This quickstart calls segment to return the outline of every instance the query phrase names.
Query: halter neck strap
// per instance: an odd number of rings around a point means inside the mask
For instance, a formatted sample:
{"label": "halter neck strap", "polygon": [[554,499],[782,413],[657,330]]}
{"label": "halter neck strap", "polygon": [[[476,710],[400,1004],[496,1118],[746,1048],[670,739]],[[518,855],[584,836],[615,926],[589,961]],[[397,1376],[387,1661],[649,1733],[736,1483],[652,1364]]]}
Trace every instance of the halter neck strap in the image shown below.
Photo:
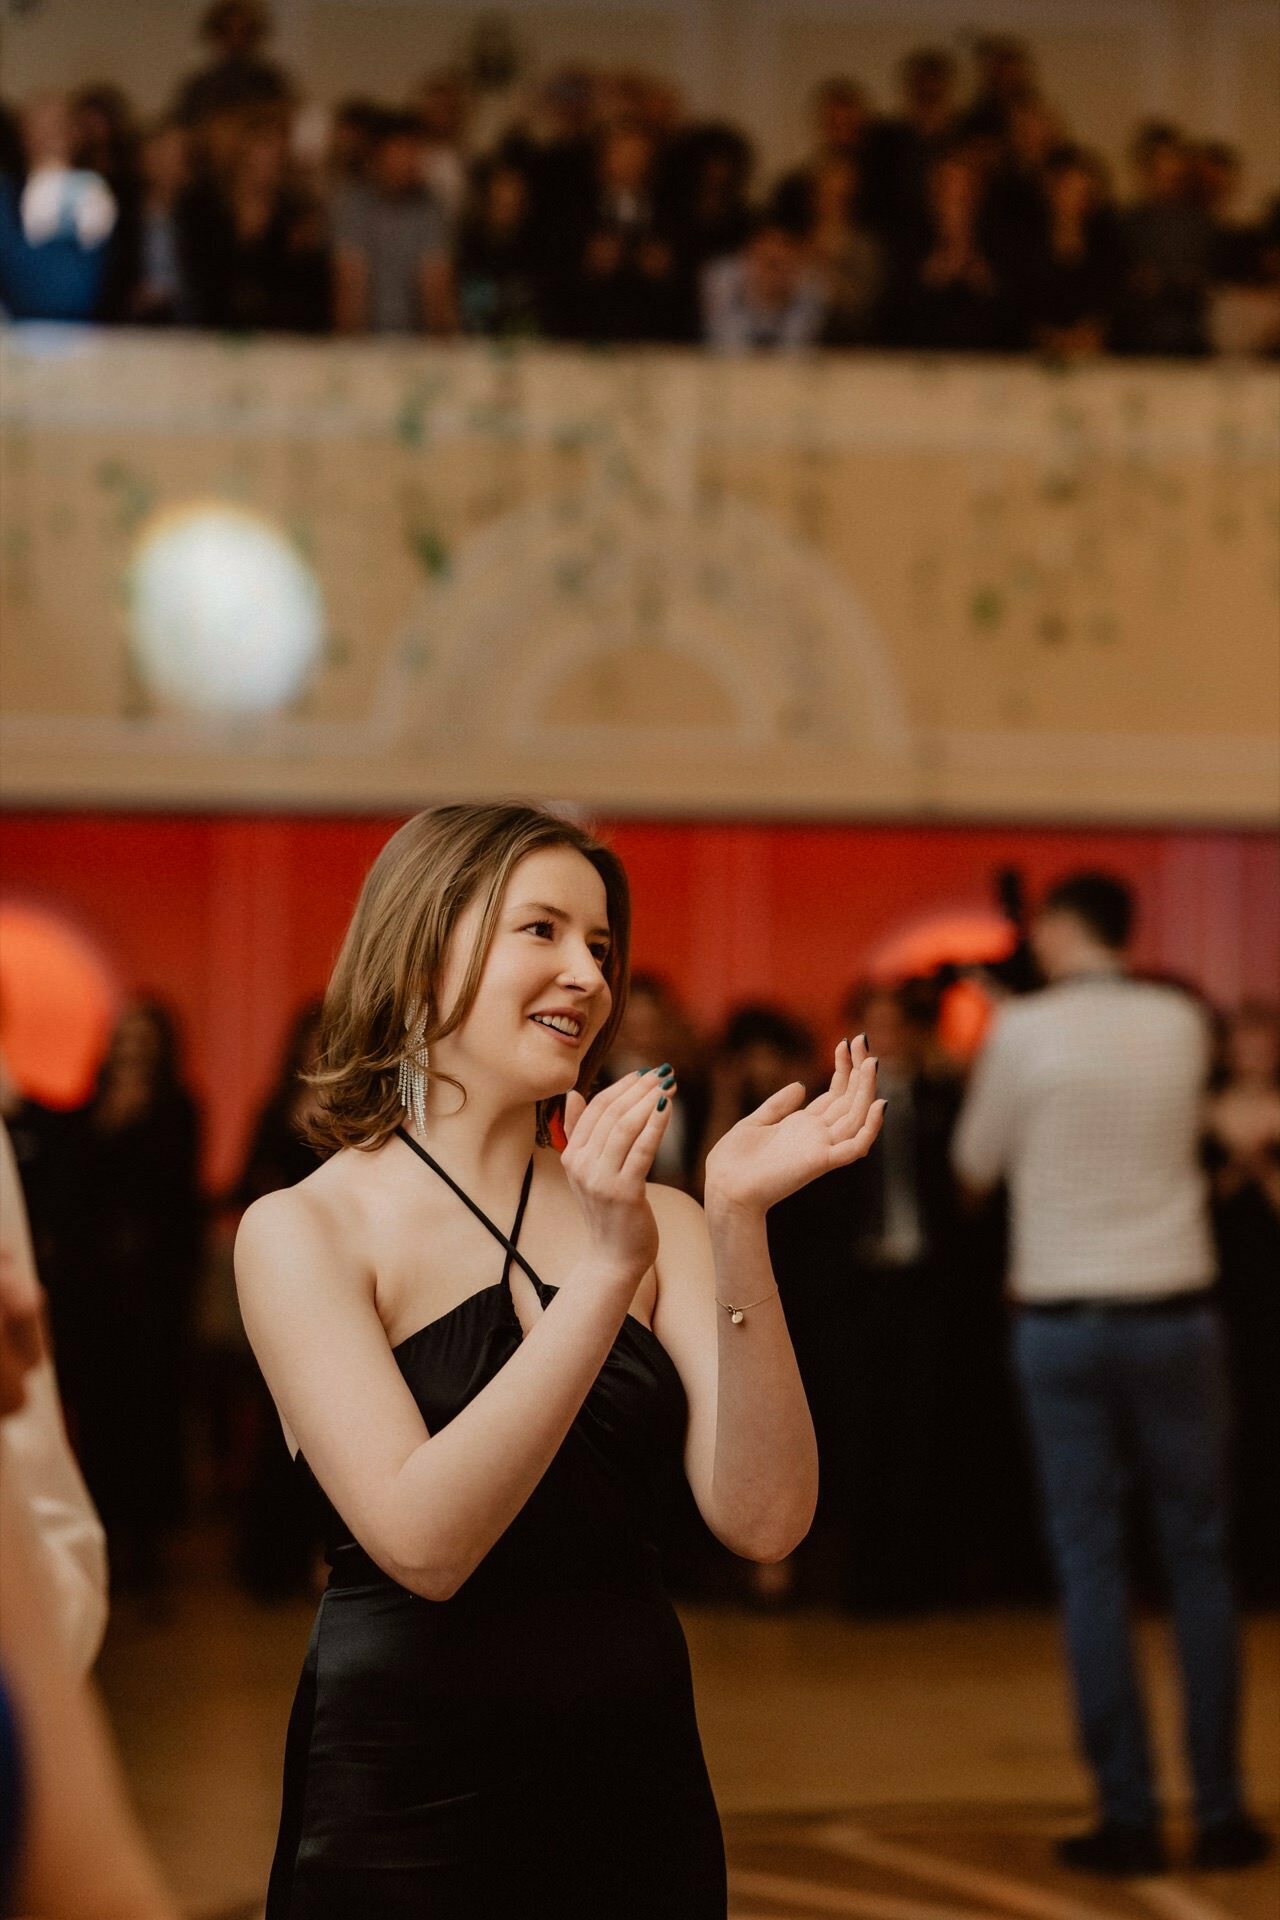
{"label": "halter neck strap", "polygon": [[535,1161],[531,1155],[524,1177],[518,1209],[510,1237],[504,1234],[484,1211],[426,1150],[408,1132],[404,1126],[397,1126],[396,1133],[463,1203],[507,1251],[502,1278],[504,1284],[508,1282],[512,1263],[517,1264],[538,1289],[545,1285],[520,1252],[516,1244],[524,1218],[531,1189]]}

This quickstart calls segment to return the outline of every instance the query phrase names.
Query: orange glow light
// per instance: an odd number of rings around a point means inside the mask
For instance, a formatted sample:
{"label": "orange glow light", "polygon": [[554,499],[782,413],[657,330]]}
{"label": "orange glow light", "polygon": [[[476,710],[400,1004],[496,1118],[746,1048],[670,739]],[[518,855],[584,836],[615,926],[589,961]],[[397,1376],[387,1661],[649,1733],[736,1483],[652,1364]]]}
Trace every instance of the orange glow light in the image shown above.
{"label": "orange glow light", "polygon": [[[945,962],[965,967],[985,965],[1006,958],[1013,950],[1014,934],[1004,917],[984,909],[934,917],[890,938],[872,954],[869,969],[872,978],[893,979],[929,974]],[[978,982],[962,979],[943,993],[939,1014],[938,1039],[949,1054],[960,1060],[970,1059],[979,1049],[991,1019],[994,1004]]]}
{"label": "orange glow light", "polygon": [[8,1069],[25,1094],[51,1107],[69,1108],[87,1099],[117,1011],[119,996],[107,965],[82,934],[51,910],[13,902],[0,903],[0,1043]]}

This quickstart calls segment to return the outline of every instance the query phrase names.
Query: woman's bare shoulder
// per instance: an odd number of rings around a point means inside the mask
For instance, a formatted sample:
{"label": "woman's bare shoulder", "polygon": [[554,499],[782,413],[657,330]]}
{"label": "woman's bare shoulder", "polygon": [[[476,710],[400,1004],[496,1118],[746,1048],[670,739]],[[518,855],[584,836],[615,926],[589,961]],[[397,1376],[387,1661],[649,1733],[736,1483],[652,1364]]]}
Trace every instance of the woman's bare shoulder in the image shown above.
{"label": "woman's bare shoulder", "polygon": [[669,1295],[673,1284],[704,1273],[710,1266],[710,1242],[704,1210],[696,1199],[681,1189],[650,1182],[646,1192],[659,1232],[659,1252],[655,1268],[661,1296],[664,1288]]}
{"label": "woman's bare shoulder", "polygon": [[237,1272],[254,1266],[260,1251],[276,1259],[296,1252],[314,1260],[319,1255],[330,1268],[357,1270],[364,1264],[355,1254],[363,1241],[377,1154],[366,1155],[351,1148],[339,1152],[297,1183],[261,1196],[250,1205],[241,1218],[236,1241]]}
{"label": "woman's bare shoulder", "polygon": [[706,1231],[704,1210],[698,1200],[682,1189],[651,1180],[646,1187],[646,1196],[651,1206],[661,1234],[665,1230],[702,1235]]}

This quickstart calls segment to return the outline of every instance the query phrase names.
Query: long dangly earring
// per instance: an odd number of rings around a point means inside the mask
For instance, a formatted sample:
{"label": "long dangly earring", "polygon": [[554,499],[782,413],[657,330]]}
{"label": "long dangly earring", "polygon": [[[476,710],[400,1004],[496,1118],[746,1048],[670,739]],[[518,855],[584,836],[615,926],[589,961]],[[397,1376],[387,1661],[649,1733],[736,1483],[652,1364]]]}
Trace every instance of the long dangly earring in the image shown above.
{"label": "long dangly earring", "polygon": [[406,1031],[410,1033],[409,1050],[399,1061],[398,1078],[399,1094],[402,1106],[412,1117],[420,1134],[425,1134],[428,1055],[425,1043],[426,1015],[420,1013],[416,1002],[406,1017]]}

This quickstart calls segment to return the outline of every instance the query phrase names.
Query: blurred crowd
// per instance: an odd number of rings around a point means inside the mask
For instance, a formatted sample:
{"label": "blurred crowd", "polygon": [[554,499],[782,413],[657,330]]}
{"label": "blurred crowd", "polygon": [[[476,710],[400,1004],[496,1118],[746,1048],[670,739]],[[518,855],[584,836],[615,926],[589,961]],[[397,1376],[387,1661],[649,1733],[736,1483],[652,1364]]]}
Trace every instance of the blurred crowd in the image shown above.
{"label": "blurred crowd", "polygon": [[1100,158],[1075,140],[1024,43],[1003,35],[979,37],[971,73],[945,48],[920,47],[902,62],[897,100],[878,103],[855,77],[831,76],[814,93],[810,155],[781,179],[763,178],[749,132],[723,122],[690,119],[672,85],[644,74],[575,67],[557,72],[526,96],[483,71],[435,70],[394,103],[351,97],[328,111],[303,101],[289,73],[270,58],[270,14],[254,0],[216,0],[202,24],[210,59],[178,85],[169,112],[144,124],[119,88],[95,84],[18,103],[0,118],[0,307],[15,317],[259,331],[542,337],[573,342],[704,342],[723,351],[835,346],[1196,356],[1221,348],[1280,353],[1280,194],[1254,219],[1241,215],[1239,154],[1166,121],[1133,132],[1130,180],[1117,184]]}
{"label": "blurred crowd", "polygon": [[[876,1154],[772,1210],[769,1226],[774,1263],[819,1433],[825,1475],[818,1523],[797,1560],[781,1567],[747,1568],[711,1546],[686,1496],[674,1489],[671,1571],[678,1589],[765,1606],[803,1598],[872,1616],[1048,1596],[1033,1474],[1009,1358],[1004,1207],[967,1207],[953,1168],[952,1138],[965,1096],[966,1070],[939,1037],[943,985],[913,978],[857,984],[838,1008],[841,1032],[867,1034],[889,1105]],[[239,1177],[218,1195],[202,1188],[199,1105],[184,1071],[179,1030],[164,1004],[143,998],[124,1009],[86,1107],[58,1114],[24,1097],[6,1076],[1,1101],[23,1183],[70,1429],[108,1536],[116,1589],[162,1593],[177,1531],[194,1517],[229,1529],[237,1578],[264,1601],[307,1590],[314,1577],[317,1535],[239,1321],[230,1262],[236,1222],[252,1199],[300,1180],[319,1163],[298,1132],[313,1096],[305,1076],[317,1058],[319,1004],[298,1010],[270,1093],[249,1129]],[[1252,1005],[1218,1021],[1219,1053],[1204,1112],[1203,1158],[1217,1232],[1220,1300],[1232,1364],[1236,1451],[1235,1564],[1247,1598],[1280,1604],[1280,1403],[1273,1392],[1280,1338],[1280,1009]],[[717,1035],[700,1034],[667,981],[637,974],[608,1073],[665,1061],[677,1068],[680,1095],[655,1176],[696,1194],[709,1147],[781,1084],[825,1079],[813,1032],[796,1014],[771,1003],[736,1008]]]}

